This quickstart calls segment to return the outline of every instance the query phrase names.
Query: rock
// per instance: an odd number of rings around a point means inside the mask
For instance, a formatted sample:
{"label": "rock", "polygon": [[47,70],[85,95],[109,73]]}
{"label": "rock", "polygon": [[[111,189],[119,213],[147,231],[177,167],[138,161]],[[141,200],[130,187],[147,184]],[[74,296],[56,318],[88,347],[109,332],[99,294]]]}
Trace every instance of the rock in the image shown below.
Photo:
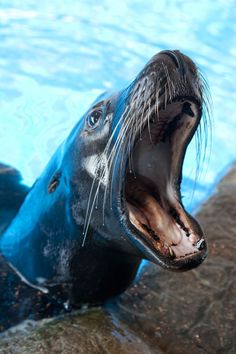
{"label": "rock", "polygon": [[136,334],[130,330],[126,324],[122,323],[104,310],[100,308],[88,310],[84,312],[74,313],[52,321],[43,321],[38,325],[36,329],[25,332],[20,330],[15,333],[3,337],[0,344],[0,354],[33,354],[44,353],[83,354],[87,353],[91,354],[112,353],[130,353],[139,354],[164,353],[160,350],[156,349],[154,351],[140,338],[138,333]]}
{"label": "rock", "polygon": [[155,265],[146,262],[140,272],[139,276],[134,285],[118,298],[112,301],[102,308],[91,309],[77,312],[52,320],[39,322],[33,329],[25,331],[19,330],[15,333],[7,333],[0,339],[0,353],[44,353],[63,353],[67,354],[80,353],[108,353],[112,354],[127,353],[172,353],[176,354],[225,353],[236,353],[236,335],[235,331],[236,309],[236,287],[235,283],[236,275],[235,255],[236,221],[236,166],[226,175],[219,184],[216,193],[203,205],[197,217],[205,230],[209,241],[209,255],[206,261],[197,269],[184,273],[172,273],[161,269]]}

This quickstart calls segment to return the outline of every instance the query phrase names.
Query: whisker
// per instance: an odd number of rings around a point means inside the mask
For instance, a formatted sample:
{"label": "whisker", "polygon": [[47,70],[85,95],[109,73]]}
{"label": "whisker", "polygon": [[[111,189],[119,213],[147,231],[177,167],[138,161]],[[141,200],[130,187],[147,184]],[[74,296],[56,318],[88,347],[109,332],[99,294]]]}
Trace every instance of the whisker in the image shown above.
{"label": "whisker", "polygon": [[[83,244],[84,245],[94,209],[98,205],[99,191],[103,192],[102,211],[102,223],[105,224],[105,217],[106,203],[109,195],[109,202],[110,208],[112,208],[114,173],[113,168],[118,160],[119,164],[119,172],[120,178],[124,167],[125,162],[129,170],[135,177],[134,148],[138,136],[142,140],[143,131],[146,125],[150,142],[154,145],[151,127],[152,119],[153,115],[157,121],[155,124],[156,129],[162,128],[164,123],[163,118],[160,118],[160,102],[162,103],[161,108],[165,110],[170,102],[171,103],[179,92],[184,92],[190,83],[188,81],[189,79],[185,72],[178,80],[172,81],[173,73],[178,73],[176,68],[169,69],[162,61],[158,70],[150,72],[146,71],[144,76],[140,78],[137,83],[133,82],[123,93],[125,101],[118,102],[117,112],[121,112],[120,116],[115,126],[112,131],[103,151],[103,158],[98,158],[96,163],[95,174],[91,184],[85,218],[83,234],[84,235]],[[203,116],[195,135],[196,164],[195,183],[198,179],[200,174],[200,165],[205,160],[207,145],[209,126],[211,134],[211,124],[210,99],[208,86],[205,79],[199,71],[199,78],[198,89],[202,96],[203,111]],[[100,187],[104,184],[104,188]]]}

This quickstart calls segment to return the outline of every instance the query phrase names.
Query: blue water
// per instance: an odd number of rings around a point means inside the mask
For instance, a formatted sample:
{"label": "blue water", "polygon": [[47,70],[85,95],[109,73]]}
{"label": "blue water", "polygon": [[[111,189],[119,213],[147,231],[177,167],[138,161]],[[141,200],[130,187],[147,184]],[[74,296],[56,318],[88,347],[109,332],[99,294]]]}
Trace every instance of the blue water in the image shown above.
{"label": "blue water", "polygon": [[192,144],[185,161],[184,172],[185,179],[184,184],[185,204],[190,208],[208,195],[218,177],[235,158],[236,113],[236,1],[209,1],[204,0],[184,1],[102,0],[98,1],[50,0],[2,0],[0,6],[0,161],[13,165],[22,172],[25,182],[30,185],[40,173],[57,146],[68,134],[70,130],[97,95],[106,90],[115,90],[126,86],[151,57],[157,52],[164,49],[179,49],[186,53],[196,62],[207,79],[210,87],[213,104],[212,114],[214,118],[213,139],[211,147],[211,156],[209,161],[210,145],[207,151],[207,157],[201,167],[201,176],[197,184],[193,202],[191,191],[195,174],[195,145]]}

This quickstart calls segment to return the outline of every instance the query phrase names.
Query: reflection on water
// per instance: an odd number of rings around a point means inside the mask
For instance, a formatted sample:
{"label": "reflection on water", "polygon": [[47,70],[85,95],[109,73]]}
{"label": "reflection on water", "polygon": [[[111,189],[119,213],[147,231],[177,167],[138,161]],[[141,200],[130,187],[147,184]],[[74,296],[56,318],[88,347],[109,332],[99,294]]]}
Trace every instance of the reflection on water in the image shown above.
{"label": "reflection on water", "polygon": [[[11,164],[21,170],[26,182],[31,184],[41,171],[54,150],[67,135],[73,126],[96,96],[105,90],[111,90],[124,87],[136,74],[153,54],[163,49],[180,49],[193,58],[207,77],[213,100],[213,112],[215,125],[210,164],[207,157],[196,191],[195,200],[206,196],[218,174],[235,158],[234,141],[236,126],[234,114],[236,106],[236,82],[235,78],[236,56],[236,10],[235,1],[192,1],[163,1],[121,0],[117,2],[102,0],[98,3],[92,0],[79,2],[54,0],[37,2],[34,0],[14,1],[4,0],[0,6],[0,112],[0,161]],[[188,191],[193,185],[195,158],[193,143],[186,159],[184,174],[187,178],[184,184],[184,190]],[[190,208],[191,194],[187,193],[185,202]]]}

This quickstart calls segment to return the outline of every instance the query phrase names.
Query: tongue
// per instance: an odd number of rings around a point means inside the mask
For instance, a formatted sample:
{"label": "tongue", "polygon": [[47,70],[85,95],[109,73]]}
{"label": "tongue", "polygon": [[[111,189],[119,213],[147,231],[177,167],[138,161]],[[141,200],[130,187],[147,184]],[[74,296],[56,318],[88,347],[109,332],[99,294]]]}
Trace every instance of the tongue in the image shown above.
{"label": "tongue", "polygon": [[[187,235],[183,225],[181,226],[171,214],[168,210],[168,205],[164,208],[155,198],[152,188],[137,178],[132,180],[132,183],[127,184],[126,193],[127,202],[126,203],[131,223],[158,249],[164,254],[174,255],[177,257],[181,257],[199,251],[195,245],[196,237],[189,231]],[[183,218],[187,226],[186,215],[178,202],[176,208],[179,214]]]}
{"label": "tongue", "polygon": [[177,227],[175,222],[173,218],[161,207],[152,195],[144,193],[139,192],[137,197],[137,193],[135,196],[136,201],[135,206],[130,203],[128,205],[130,221],[136,225],[145,225],[153,231],[160,239],[165,246],[169,246],[178,244],[181,242],[182,236],[181,230]]}

